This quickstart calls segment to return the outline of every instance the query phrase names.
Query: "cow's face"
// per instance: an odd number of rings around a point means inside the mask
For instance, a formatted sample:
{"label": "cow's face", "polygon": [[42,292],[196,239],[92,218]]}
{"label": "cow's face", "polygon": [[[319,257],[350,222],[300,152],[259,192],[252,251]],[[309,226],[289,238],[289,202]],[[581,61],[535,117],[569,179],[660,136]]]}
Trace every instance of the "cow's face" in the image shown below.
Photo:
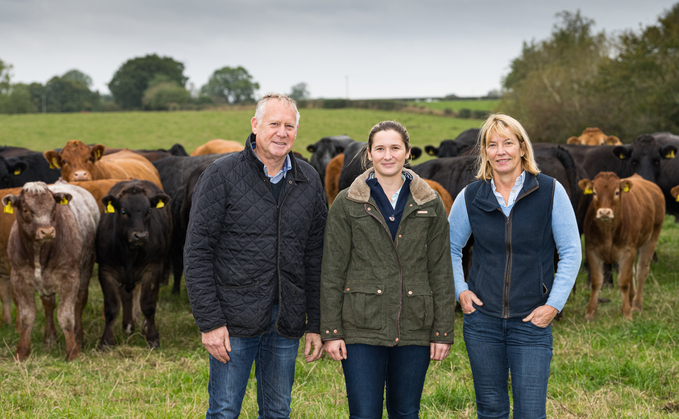
{"label": "cow's face", "polygon": [[628,146],[618,146],[613,148],[614,155],[622,160],[629,160],[631,167],[631,174],[636,173],[646,180],[657,183],[660,177],[660,163],[662,159],[669,159],[674,158],[677,151],[676,147],[672,145],[661,147],[652,135],[645,134],[639,136],[634,142]]}
{"label": "cow's face", "polygon": [[458,156],[459,152],[458,147],[454,140],[443,140],[439,146],[437,155],[439,158],[452,157]]}
{"label": "cow's face", "polygon": [[32,182],[24,185],[23,189],[19,195],[8,195],[3,198],[2,202],[5,207],[5,212],[12,212],[16,214],[18,228],[23,236],[41,243],[49,242],[56,237],[55,223],[58,205],[67,205],[72,198],[71,194],[65,193],[57,193],[50,191],[46,184],[42,182]]}
{"label": "cow's face", "polygon": [[11,170],[10,166],[4,157],[0,157],[0,189],[12,188],[11,174],[10,170]]}
{"label": "cow's face", "polygon": [[169,200],[169,196],[162,194],[149,198],[144,189],[137,187],[133,187],[125,190],[115,196],[111,195],[102,198],[105,208],[105,212],[110,213],[114,213],[117,218],[117,235],[122,241],[132,248],[136,248],[143,247],[149,241],[149,226],[151,221],[152,213],[155,209],[163,207]]}
{"label": "cow's face", "polygon": [[102,157],[106,146],[98,144],[93,146],[89,146],[77,140],[70,140],[60,153],[54,150],[45,151],[44,155],[49,163],[51,168],[61,168],[61,172],[62,178],[69,182],[76,181],[93,180],[92,173],[96,164]]}
{"label": "cow's face", "polygon": [[310,164],[318,171],[322,178],[324,178],[326,165],[341,152],[333,143],[331,139],[327,138],[323,138],[316,143],[308,146],[306,151],[313,153],[310,160]]}
{"label": "cow's face", "polygon": [[628,180],[621,180],[612,172],[602,172],[597,175],[594,180],[582,179],[578,184],[585,194],[592,194],[592,200],[591,204],[597,221],[604,222],[610,222],[620,217],[620,210],[623,197],[632,187],[632,183]]}

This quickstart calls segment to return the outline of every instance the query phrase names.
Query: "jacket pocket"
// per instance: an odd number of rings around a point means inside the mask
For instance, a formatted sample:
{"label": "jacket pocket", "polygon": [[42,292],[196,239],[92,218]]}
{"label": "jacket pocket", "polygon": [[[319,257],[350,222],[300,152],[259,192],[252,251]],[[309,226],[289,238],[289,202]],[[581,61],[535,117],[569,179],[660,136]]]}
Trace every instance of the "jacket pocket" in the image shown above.
{"label": "jacket pocket", "polygon": [[402,320],[406,330],[422,330],[430,329],[433,324],[434,315],[432,291],[427,283],[418,283],[414,284],[406,285],[405,299],[406,307],[405,317]]}
{"label": "jacket pocket", "polygon": [[344,324],[360,329],[365,329],[378,330],[384,328],[384,315],[383,304],[384,284],[359,284],[353,283],[345,287],[342,311],[342,320]]}

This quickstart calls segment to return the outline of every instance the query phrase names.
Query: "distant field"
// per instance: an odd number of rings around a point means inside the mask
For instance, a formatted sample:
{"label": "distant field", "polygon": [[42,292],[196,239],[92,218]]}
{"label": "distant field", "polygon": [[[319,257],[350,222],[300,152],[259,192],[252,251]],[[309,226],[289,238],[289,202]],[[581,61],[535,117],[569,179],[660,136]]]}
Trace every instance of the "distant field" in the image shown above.
{"label": "distant field", "polygon": [[[254,113],[254,106],[252,110],[225,111],[137,112],[111,113],[0,115],[0,145],[20,146],[39,151],[62,147],[69,139],[77,139],[87,143],[99,143],[113,147],[125,147],[141,149],[169,148],[175,143],[181,143],[189,153],[198,146],[211,139],[218,138],[243,142],[251,131],[250,120]],[[306,146],[325,136],[346,134],[358,141],[366,141],[368,132],[373,125],[383,120],[394,119],[404,124],[408,129],[413,145],[437,144],[444,139],[452,139],[466,129],[480,127],[482,120],[443,118],[439,116],[402,112],[356,109],[302,109],[299,132],[294,149],[308,157]]]}
{"label": "distant field", "polygon": [[417,102],[417,106],[423,106],[429,109],[440,110],[450,109],[454,111],[459,111],[460,109],[464,109],[488,111],[497,111],[501,100],[487,100],[483,99],[481,100],[462,100],[456,101],[424,102]]}

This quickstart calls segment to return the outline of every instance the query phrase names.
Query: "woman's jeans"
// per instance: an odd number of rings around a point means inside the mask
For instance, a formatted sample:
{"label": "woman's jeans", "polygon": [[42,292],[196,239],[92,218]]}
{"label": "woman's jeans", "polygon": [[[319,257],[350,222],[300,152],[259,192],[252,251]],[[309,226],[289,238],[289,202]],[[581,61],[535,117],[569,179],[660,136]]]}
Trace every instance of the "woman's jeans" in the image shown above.
{"label": "woman's jeans", "polygon": [[268,331],[263,335],[251,338],[230,337],[231,351],[228,356],[232,359],[225,364],[210,356],[210,373],[208,386],[209,407],[205,418],[238,418],[253,363],[255,363],[255,375],[257,383],[257,399],[259,410],[259,418],[288,418],[290,413],[291,392],[294,380],[295,364],[298,351],[299,340],[285,338],[277,334],[274,327],[279,305],[274,305],[271,322]]}
{"label": "woman's jeans", "polygon": [[347,344],[347,359],[341,361],[345,378],[350,415],[350,419],[369,419],[382,417],[384,388],[386,383],[386,403],[388,415],[390,419],[405,418],[418,418],[421,396],[430,359],[430,346],[403,346],[389,347],[358,344]]}
{"label": "woman's jeans", "polygon": [[508,370],[511,374],[511,384],[514,404],[513,419],[534,419],[546,417],[546,403],[550,364],[552,356],[552,338],[551,325],[543,329],[530,322],[523,322],[522,318],[502,319],[486,315],[477,310],[464,316],[463,333],[474,381],[478,418],[509,418],[510,406],[508,391]]}

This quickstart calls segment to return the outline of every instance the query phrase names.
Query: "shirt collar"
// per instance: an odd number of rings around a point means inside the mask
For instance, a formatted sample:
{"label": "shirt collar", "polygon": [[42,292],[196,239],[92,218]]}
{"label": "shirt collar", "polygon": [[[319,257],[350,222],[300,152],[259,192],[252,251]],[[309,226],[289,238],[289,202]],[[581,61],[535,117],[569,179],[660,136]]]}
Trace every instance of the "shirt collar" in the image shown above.
{"label": "shirt collar", "polygon": [[[263,170],[265,175],[270,178],[280,180],[280,178],[283,178],[292,167],[290,158],[289,153],[286,157],[283,167],[279,173],[272,175],[269,174],[266,166],[264,163]],[[255,150],[256,146],[256,142],[252,142],[252,149]],[[263,162],[259,157],[256,152],[254,154],[259,161],[263,163]],[[277,183],[276,181],[272,183]]]}

